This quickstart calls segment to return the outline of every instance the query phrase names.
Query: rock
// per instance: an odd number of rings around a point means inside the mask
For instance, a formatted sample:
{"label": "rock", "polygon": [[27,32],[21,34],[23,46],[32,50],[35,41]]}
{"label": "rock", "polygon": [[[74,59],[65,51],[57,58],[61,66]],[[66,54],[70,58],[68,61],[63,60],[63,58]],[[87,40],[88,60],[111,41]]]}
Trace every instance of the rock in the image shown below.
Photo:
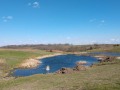
{"label": "rock", "polygon": [[74,68],[62,68],[55,73],[60,74],[68,74],[75,73],[81,71],[85,71],[86,69],[86,67],[82,65],[78,65]]}
{"label": "rock", "polygon": [[83,65],[87,64],[87,61],[79,61],[75,64],[79,65]]}
{"label": "rock", "polygon": [[73,69],[67,68],[62,68],[55,73],[60,74],[68,74],[73,73]]}
{"label": "rock", "polygon": [[105,56],[101,58],[97,61],[104,62],[110,62],[114,60],[116,58],[112,56]]}
{"label": "rock", "polygon": [[120,59],[120,57],[115,58],[118,59]]}
{"label": "rock", "polygon": [[86,67],[82,65],[78,65],[72,70],[77,71],[85,71],[86,69]]}

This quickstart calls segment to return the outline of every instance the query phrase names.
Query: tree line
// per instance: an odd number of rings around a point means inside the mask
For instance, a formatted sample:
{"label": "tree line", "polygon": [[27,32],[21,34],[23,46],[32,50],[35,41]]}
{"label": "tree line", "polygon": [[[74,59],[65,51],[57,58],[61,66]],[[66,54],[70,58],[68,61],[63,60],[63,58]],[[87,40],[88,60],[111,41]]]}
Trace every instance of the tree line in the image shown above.
{"label": "tree line", "polygon": [[52,50],[57,50],[67,52],[74,52],[85,51],[89,50],[102,48],[103,49],[109,48],[113,47],[120,46],[120,44],[100,44],[86,45],[79,45],[65,44],[43,44],[31,45],[33,44],[29,45],[30,44],[26,45],[12,45],[4,46],[1,48],[15,49],[28,49],[26,48],[30,49],[28,48],[32,49],[36,49],[43,50],[51,51],[52,53]]}

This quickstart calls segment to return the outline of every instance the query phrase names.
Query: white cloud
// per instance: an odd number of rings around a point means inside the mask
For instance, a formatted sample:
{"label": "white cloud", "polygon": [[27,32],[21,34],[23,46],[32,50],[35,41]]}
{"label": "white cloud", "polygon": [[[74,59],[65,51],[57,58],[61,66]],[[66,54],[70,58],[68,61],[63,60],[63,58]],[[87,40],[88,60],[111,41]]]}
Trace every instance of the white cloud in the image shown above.
{"label": "white cloud", "polygon": [[6,18],[5,20],[4,18],[3,22],[7,22]]}
{"label": "white cloud", "polygon": [[3,21],[3,22],[7,22],[13,19],[13,16],[4,16],[2,17]]}
{"label": "white cloud", "polygon": [[93,44],[97,43],[97,41],[91,41],[92,45]]}
{"label": "white cloud", "polygon": [[111,40],[110,38],[110,41],[115,42],[119,42],[120,40],[116,38],[112,38]]}
{"label": "white cloud", "polygon": [[117,40],[113,38],[109,40],[114,41]]}
{"label": "white cloud", "polygon": [[10,20],[13,19],[13,18],[14,17],[10,16],[5,17]]}
{"label": "white cloud", "polygon": [[101,23],[105,23],[105,20],[101,20]]}
{"label": "white cloud", "polygon": [[39,2],[34,2],[33,5],[34,8],[39,8],[40,4],[39,6]]}
{"label": "white cloud", "polygon": [[93,19],[89,20],[89,22],[95,22],[96,20],[97,19]]}
{"label": "white cloud", "polygon": [[70,37],[66,37],[67,40],[70,40],[72,38]]}
{"label": "white cloud", "polygon": [[28,6],[31,6],[31,3],[28,3]]}
{"label": "white cloud", "polygon": [[7,17],[3,16],[2,19],[5,19]]}
{"label": "white cloud", "polygon": [[89,22],[93,23],[94,21],[94,24],[98,24],[98,28],[99,27],[105,24],[105,20],[103,19],[100,20],[100,19],[93,18],[95,19],[90,19]]}
{"label": "white cloud", "polygon": [[28,6],[32,6],[34,8],[39,8],[40,6],[39,2],[36,1],[32,3],[28,3]]}

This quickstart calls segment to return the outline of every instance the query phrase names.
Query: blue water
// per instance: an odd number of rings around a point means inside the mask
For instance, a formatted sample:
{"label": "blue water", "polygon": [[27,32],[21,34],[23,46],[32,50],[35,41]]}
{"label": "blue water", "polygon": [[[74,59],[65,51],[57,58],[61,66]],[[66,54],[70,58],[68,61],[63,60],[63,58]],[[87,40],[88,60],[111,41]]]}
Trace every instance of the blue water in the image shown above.
{"label": "blue water", "polygon": [[46,72],[46,66],[49,65],[50,66],[50,70],[49,73],[51,73],[55,72],[63,67],[72,68],[76,66],[76,62],[79,61],[85,61],[89,62],[85,65],[89,65],[88,66],[98,61],[97,60],[97,59],[93,57],[89,56],[80,56],[69,54],[67,55],[62,55],[46,58],[45,58],[40,61],[42,61],[42,65],[41,63],[37,68],[31,69],[17,69],[13,72],[13,76],[29,76],[35,74],[45,74]]}

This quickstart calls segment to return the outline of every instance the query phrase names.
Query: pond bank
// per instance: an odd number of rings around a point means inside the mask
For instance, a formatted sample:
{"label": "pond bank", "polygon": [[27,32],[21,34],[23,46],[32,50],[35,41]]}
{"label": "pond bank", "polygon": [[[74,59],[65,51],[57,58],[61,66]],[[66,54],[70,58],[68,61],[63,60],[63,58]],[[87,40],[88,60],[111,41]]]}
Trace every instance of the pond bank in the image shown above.
{"label": "pond bank", "polygon": [[56,56],[60,55],[64,55],[61,53],[54,53],[56,54],[48,55],[40,56],[35,58],[31,58],[26,60],[17,67],[19,68],[35,68],[43,62],[39,61],[44,58]]}

